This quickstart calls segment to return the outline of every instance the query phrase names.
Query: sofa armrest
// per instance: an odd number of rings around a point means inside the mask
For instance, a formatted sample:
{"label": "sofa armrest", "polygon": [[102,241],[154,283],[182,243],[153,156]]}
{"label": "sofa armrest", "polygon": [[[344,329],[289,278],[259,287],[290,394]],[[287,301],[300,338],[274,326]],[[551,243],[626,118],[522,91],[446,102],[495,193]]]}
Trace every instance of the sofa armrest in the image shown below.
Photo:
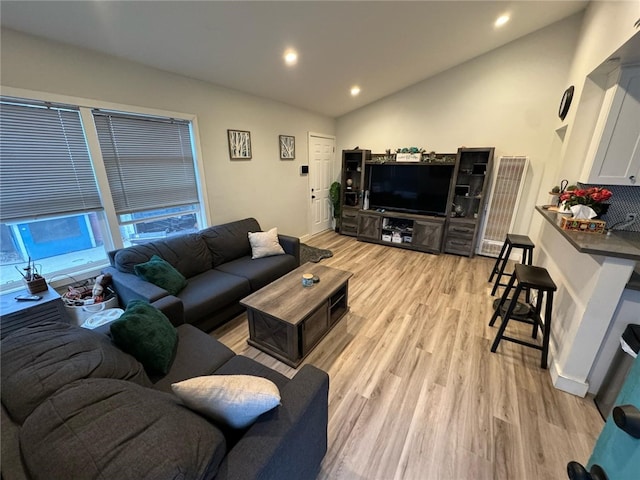
{"label": "sofa armrest", "polygon": [[328,402],[329,377],[327,373],[311,365],[304,365],[281,391],[281,406],[265,414],[251,427],[228,453],[221,465],[216,479],[237,480],[258,479],[262,480],[301,479],[315,479],[327,449]]}
{"label": "sofa armrest", "polygon": [[165,296],[169,295],[167,291],[153,284],[142,279],[136,275],[122,272],[113,267],[106,267],[101,272],[111,274],[113,286],[119,298],[121,305],[126,306],[132,300],[144,300],[151,303]]}
{"label": "sofa armrest", "polygon": [[297,265],[300,266],[300,240],[298,237],[294,237],[286,235],[279,234],[278,237],[279,242],[285,252],[286,253],[292,255],[296,258]]}
{"label": "sofa armrest", "polygon": [[182,300],[172,295],[168,295],[151,303],[151,305],[159,309],[171,322],[176,327],[177,327],[185,323],[184,316],[184,306]]}

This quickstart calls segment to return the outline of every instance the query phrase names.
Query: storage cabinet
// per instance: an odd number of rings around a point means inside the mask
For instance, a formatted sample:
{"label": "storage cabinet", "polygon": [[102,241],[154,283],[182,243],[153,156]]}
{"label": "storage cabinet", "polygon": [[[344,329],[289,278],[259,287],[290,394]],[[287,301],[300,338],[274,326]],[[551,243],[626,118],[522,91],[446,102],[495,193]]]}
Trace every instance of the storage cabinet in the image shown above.
{"label": "storage cabinet", "polygon": [[442,241],[445,219],[441,218],[411,214],[391,213],[382,213],[374,211],[359,211],[358,216],[358,227],[357,236],[359,240],[433,253],[440,253],[442,248]]}
{"label": "storage cabinet", "polygon": [[417,249],[427,251],[434,253],[439,253],[441,249],[445,223],[443,219],[438,219],[428,220],[416,220],[414,223],[412,243]]}
{"label": "storage cabinet", "polygon": [[478,229],[483,218],[486,199],[489,189],[492,167],[494,150],[493,146],[484,148],[458,148],[456,167],[454,173],[454,186],[450,196],[452,205],[451,218],[449,218],[445,229],[444,252],[449,253],[470,256],[474,256]]}
{"label": "storage cabinet", "polygon": [[380,230],[382,217],[376,214],[372,214],[362,211],[358,213],[358,221],[357,238],[363,240],[381,240],[381,235]]}
{"label": "storage cabinet", "polygon": [[640,67],[633,67],[614,72],[610,87],[605,91],[602,108],[595,129],[592,142],[587,154],[587,162],[580,178],[581,182],[589,184],[620,185],[634,186],[639,185],[640,169]]}
{"label": "storage cabinet", "polygon": [[357,232],[357,212],[362,208],[363,194],[365,183],[365,162],[371,158],[371,150],[343,150],[342,155],[341,188],[341,222],[340,233],[347,235],[356,236]]}

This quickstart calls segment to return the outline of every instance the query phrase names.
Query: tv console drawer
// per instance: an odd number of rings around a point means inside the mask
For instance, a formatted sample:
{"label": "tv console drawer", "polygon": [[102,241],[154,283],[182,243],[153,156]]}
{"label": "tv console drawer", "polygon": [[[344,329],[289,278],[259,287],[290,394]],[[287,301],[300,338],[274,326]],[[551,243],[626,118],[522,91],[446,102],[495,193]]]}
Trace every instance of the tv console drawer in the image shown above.
{"label": "tv console drawer", "polygon": [[473,249],[472,240],[473,239],[451,237],[447,238],[445,246],[445,252],[450,253],[455,253],[465,255],[470,255]]}
{"label": "tv console drawer", "polygon": [[447,233],[448,231],[448,236],[455,237],[463,238],[467,238],[471,239],[473,237],[475,230],[475,224],[459,223],[453,223],[448,226]]}

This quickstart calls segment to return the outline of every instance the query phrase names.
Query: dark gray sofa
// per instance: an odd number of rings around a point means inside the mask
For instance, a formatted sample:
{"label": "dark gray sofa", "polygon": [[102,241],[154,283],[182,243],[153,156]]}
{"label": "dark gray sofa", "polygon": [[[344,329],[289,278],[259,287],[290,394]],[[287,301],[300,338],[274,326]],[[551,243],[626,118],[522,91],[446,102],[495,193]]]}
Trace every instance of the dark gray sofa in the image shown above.
{"label": "dark gray sofa", "polygon": [[[123,307],[135,299],[145,300],[158,308],[176,325],[186,322],[192,324],[205,331],[210,331],[244,311],[238,301],[299,266],[300,258],[300,243],[298,238],[284,235],[277,235],[286,254],[256,259],[252,259],[248,233],[261,231],[259,224],[253,217],[241,220],[208,228],[194,234],[178,235],[161,240],[109,252],[111,266],[102,271],[112,275],[114,288]],[[134,272],[134,266],[148,261],[153,255],[158,255],[169,263],[187,278],[188,284],[177,296],[171,295],[165,290],[136,276]]]}
{"label": "dark gray sofa", "polygon": [[[179,338],[177,349],[170,371],[163,378],[149,378],[135,359],[115,347],[107,335],[60,323],[47,323],[19,330],[2,340],[2,456],[1,473],[4,480],[39,478],[80,480],[100,478],[137,479],[218,479],[249,480],[312,479],[316,477],[327,448],[328,394],[329,379],[326,373],[310,365],[304,365],[291,380],[249,358],[237,355],[221,343],[191,325],[185,324],[177,327]],[[278,386],[281,396],[281,405],[259,417],[253,425],[243,430],[227,429],[186,408],[170,389],[171,383],[208,374],[242,374],[268,378]]]}

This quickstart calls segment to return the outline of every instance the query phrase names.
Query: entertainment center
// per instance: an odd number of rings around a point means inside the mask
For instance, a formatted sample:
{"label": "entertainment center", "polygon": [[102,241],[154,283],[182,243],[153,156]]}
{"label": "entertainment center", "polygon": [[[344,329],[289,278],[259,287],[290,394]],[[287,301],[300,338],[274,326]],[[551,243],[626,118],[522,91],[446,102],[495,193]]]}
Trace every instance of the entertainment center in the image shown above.
{"label": "entertainment center", "polygon": [[340,233],[357,237],[359,240],[432,253],[449,253],[470,256],[474,255],[478,231],[483,219],[486,194],[489,190],[494,147],[472,148],[460,147],[456,154],[424,154],[419,157],[419,161],[399,162],[393,154],[371,154],[371,150],[344,150],[342,160],[342,188]]}

